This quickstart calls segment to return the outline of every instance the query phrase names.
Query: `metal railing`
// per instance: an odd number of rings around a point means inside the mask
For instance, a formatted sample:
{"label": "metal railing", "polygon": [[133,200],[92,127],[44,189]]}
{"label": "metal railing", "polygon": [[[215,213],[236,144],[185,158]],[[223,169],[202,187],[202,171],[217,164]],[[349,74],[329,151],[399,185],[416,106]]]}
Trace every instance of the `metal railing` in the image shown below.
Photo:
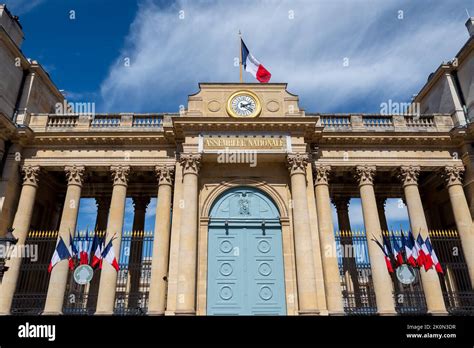
{"label": "metal railing", "polygon": [[474,315],[474,293],[469,274],[462,244],[459,236],[457,230],[434,230],[430,232],[430,236],[433,246],[436,251],[439,260],[443,268],[444,274],[440,276],[444,299],[448,312],[454,315]]}
{"label": "metal railing", "polygon": [[58,231],[30,231],[24,244],[31,247],[37,247],[37,254],[38,258],[36,261],[30,258],[23,258],[18,279],[15,293],[12,300],[11,314],[16,315],[36,315],[42,313],[45,304],[50,275],[47,271],[56,243]]}
{"label": "metal railing", "polygon": [[123,234],[122,239],[119,266],[120,269],[118,273],[115,300],[115,305],[114,314],[119,315],[142,315],[147,314],[149,289],[151,276],[151,265],[153,245],[153,232],[137,231],[130,231]]}
{"label": "metal railing", "polygon": [[366,237],[364,231],[336,231],[335,236],[338,253],[338,259],[344,308],[345,313],[349,315],[373,315],[377,313],[377,310],[371,270]]}

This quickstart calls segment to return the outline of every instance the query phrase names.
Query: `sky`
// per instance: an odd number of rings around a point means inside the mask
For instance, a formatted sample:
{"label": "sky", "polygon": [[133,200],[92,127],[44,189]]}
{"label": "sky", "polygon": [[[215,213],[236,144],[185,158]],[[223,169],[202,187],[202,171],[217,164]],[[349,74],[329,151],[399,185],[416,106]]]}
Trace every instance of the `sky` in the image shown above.
{"label": "sky", "polygon": [[[234,63],[239,54],[239,29],[252,54],[259,59],[272,74],[272,82],[287,82],[289,92],[299,95],[301,107],[308,112],[337,113],[380,112],[381,104],[389,101],[406,102],[424,86],[428,76],[443,62],[451,60],[469,37],[465,26],[467,11],[474,15],[474,2],[470,0],[299,0],[182,1],[122,0],[11,0],[5,2],[12,13],[19,16],[26,37],[21,49],[27,57],[38,60],[70,101],[95,103],[97,112],[178,112],[181,105],[186,105],[188,95],[197,92],[199,82],[238,82],[239,69]],[[406,219],[406,210],[394,200],[387,203],[389,222],[396,226]],[[81,209],[80,228],[92,224],[95,205],[85,199]],[[361,220],[360,200],[352,200],[350,209],[355,229]],[[152,227],[154,209],[149,209],[147,224]],[[245,73],[244,81],[254,82],[252,77]],[[133,219],[127,214],[126,226]],[[128,200],[127,211],[133,210]]]}

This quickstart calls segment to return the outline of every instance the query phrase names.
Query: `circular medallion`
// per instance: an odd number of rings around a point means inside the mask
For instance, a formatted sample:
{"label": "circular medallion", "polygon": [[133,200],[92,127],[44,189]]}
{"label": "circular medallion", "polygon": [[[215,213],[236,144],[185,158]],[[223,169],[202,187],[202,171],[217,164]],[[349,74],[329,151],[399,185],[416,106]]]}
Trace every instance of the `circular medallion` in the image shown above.
{"label": "circular medallion", "polygon": [[232,289],[228,286],[225,286],[221,288],[219,295],[223,300],[229,300],[233,295]]}
{"label": "circular medallion", "polygon": [[216,112],[220,110],[221,109],[221,105],[217,100],[213,100],[208,103],[208,109],[212,112]]}
{"label": "circular medallion", "polygon": [[230,252],[233,248],[231,243],[232,242],[225,240],[220,243],[220,248],[221,252],[226,253]]}
{"label": "circular medallion", "polygon": [[261,263],[258,269],[258,270],[261,275],[266,276],[270,275],[272,271],[271,266],[267,263]]}
{"label": "circular medallion", "polygon": [[257,248],[260,252],[265,253],[269,252],[271,248],[269,242],[265,240],[262,240],[258,243]]}
{"label": "circular medallion", "polygon": [[261,112],[262,107],[259,99],[257,95],[250,91],[246,90],[242,90],[234,93],[230,96],[227,102],[227,112],[231,117],[242,118],[250,118],[257,117]]}
{"label": "circular medallion", "polygon": [[233,271],[232,265],[229,263],[223,263],[220,268],[220,273],[225,276],[229,276]]}
{"label": "circular medallion", "polygon": [[93,270],[91,266],[85,264],[83,265],[79,265],[75,270],[73,275],[75,282],[81,285],[84,285],[90,282],[93,276]]}
{"label": "circular medallion", "polygon": [[265,286],[261,288],[259,294],[260,298],[261,298],[266,301],[272,298],[273,294],[271,288],[267,286]]}
{"label": "circular medallion", "polygon": [[267,109],[271,112],[276,112],[278,111],[280,107],[278,102],[274,100],[270,100],[266,105]]}
{"label": "circular medallion", "polygon": [[403,284],[408,285],[413,283],[416,279],[416,274],[412,266],[405,264],[400,265],[396,270],[396,275],[398,280]]}

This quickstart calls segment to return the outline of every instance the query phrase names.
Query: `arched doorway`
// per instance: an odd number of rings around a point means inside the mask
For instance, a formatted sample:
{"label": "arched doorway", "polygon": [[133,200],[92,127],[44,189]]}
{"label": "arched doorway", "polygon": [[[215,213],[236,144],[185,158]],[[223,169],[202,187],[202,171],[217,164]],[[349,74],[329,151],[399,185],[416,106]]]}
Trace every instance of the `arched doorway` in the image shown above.
{"label": "arched doorway", "polygon": [[285,315],[286,311],[281,227],[278,209],[272,200],[260,190],[250,187],[236,187],[226,191],[218,197],[211,208],[208,239],[207,315]]}

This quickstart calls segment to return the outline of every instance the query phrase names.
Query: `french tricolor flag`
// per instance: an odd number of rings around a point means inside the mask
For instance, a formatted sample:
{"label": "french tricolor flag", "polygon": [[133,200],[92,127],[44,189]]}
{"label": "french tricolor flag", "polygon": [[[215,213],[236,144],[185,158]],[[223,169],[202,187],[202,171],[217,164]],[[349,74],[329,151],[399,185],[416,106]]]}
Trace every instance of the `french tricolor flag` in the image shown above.
{"label": "french tricolor flag", "polygon": [[271,77],[271,73],[267,70],[265,68],[249,51],[243,40],[241,38],[241,47],[242,63],[245,70],[253,75],[259,82],[264,83],[269,82]]}
{"label": "french tricolor flag", "polygon": [[95,234],[92,245],[91,250],[92,258],[91,263],[91,267],[95,268],[95,267],[99,266],[100,270],[102,267],[102,252],[104,248],[104,238],[100,239],[97,234]]}
{"label": "french tricolor flag", "polygon": [[68,259],[72,258],[69,250],[61,236],[60,236],[48,268],[48,271],[50,274],[54,266],[62,260]]}
{"label": "french tricolor flag", "polygon": [[119,267],[115,254],[112,242],[114,240],[112,239],[111,239],[105,248],[102,253],[102,258],[105,260],[117,270],[115,271],[119,271]]}
{"label": "french tricolor flag", "polygon": [[434,249],[432,246],[429,236],[426,237],[425,244],[426,246],[436,271],[439,273],[443,274],[444,273],[441,265],[438,259]]}

